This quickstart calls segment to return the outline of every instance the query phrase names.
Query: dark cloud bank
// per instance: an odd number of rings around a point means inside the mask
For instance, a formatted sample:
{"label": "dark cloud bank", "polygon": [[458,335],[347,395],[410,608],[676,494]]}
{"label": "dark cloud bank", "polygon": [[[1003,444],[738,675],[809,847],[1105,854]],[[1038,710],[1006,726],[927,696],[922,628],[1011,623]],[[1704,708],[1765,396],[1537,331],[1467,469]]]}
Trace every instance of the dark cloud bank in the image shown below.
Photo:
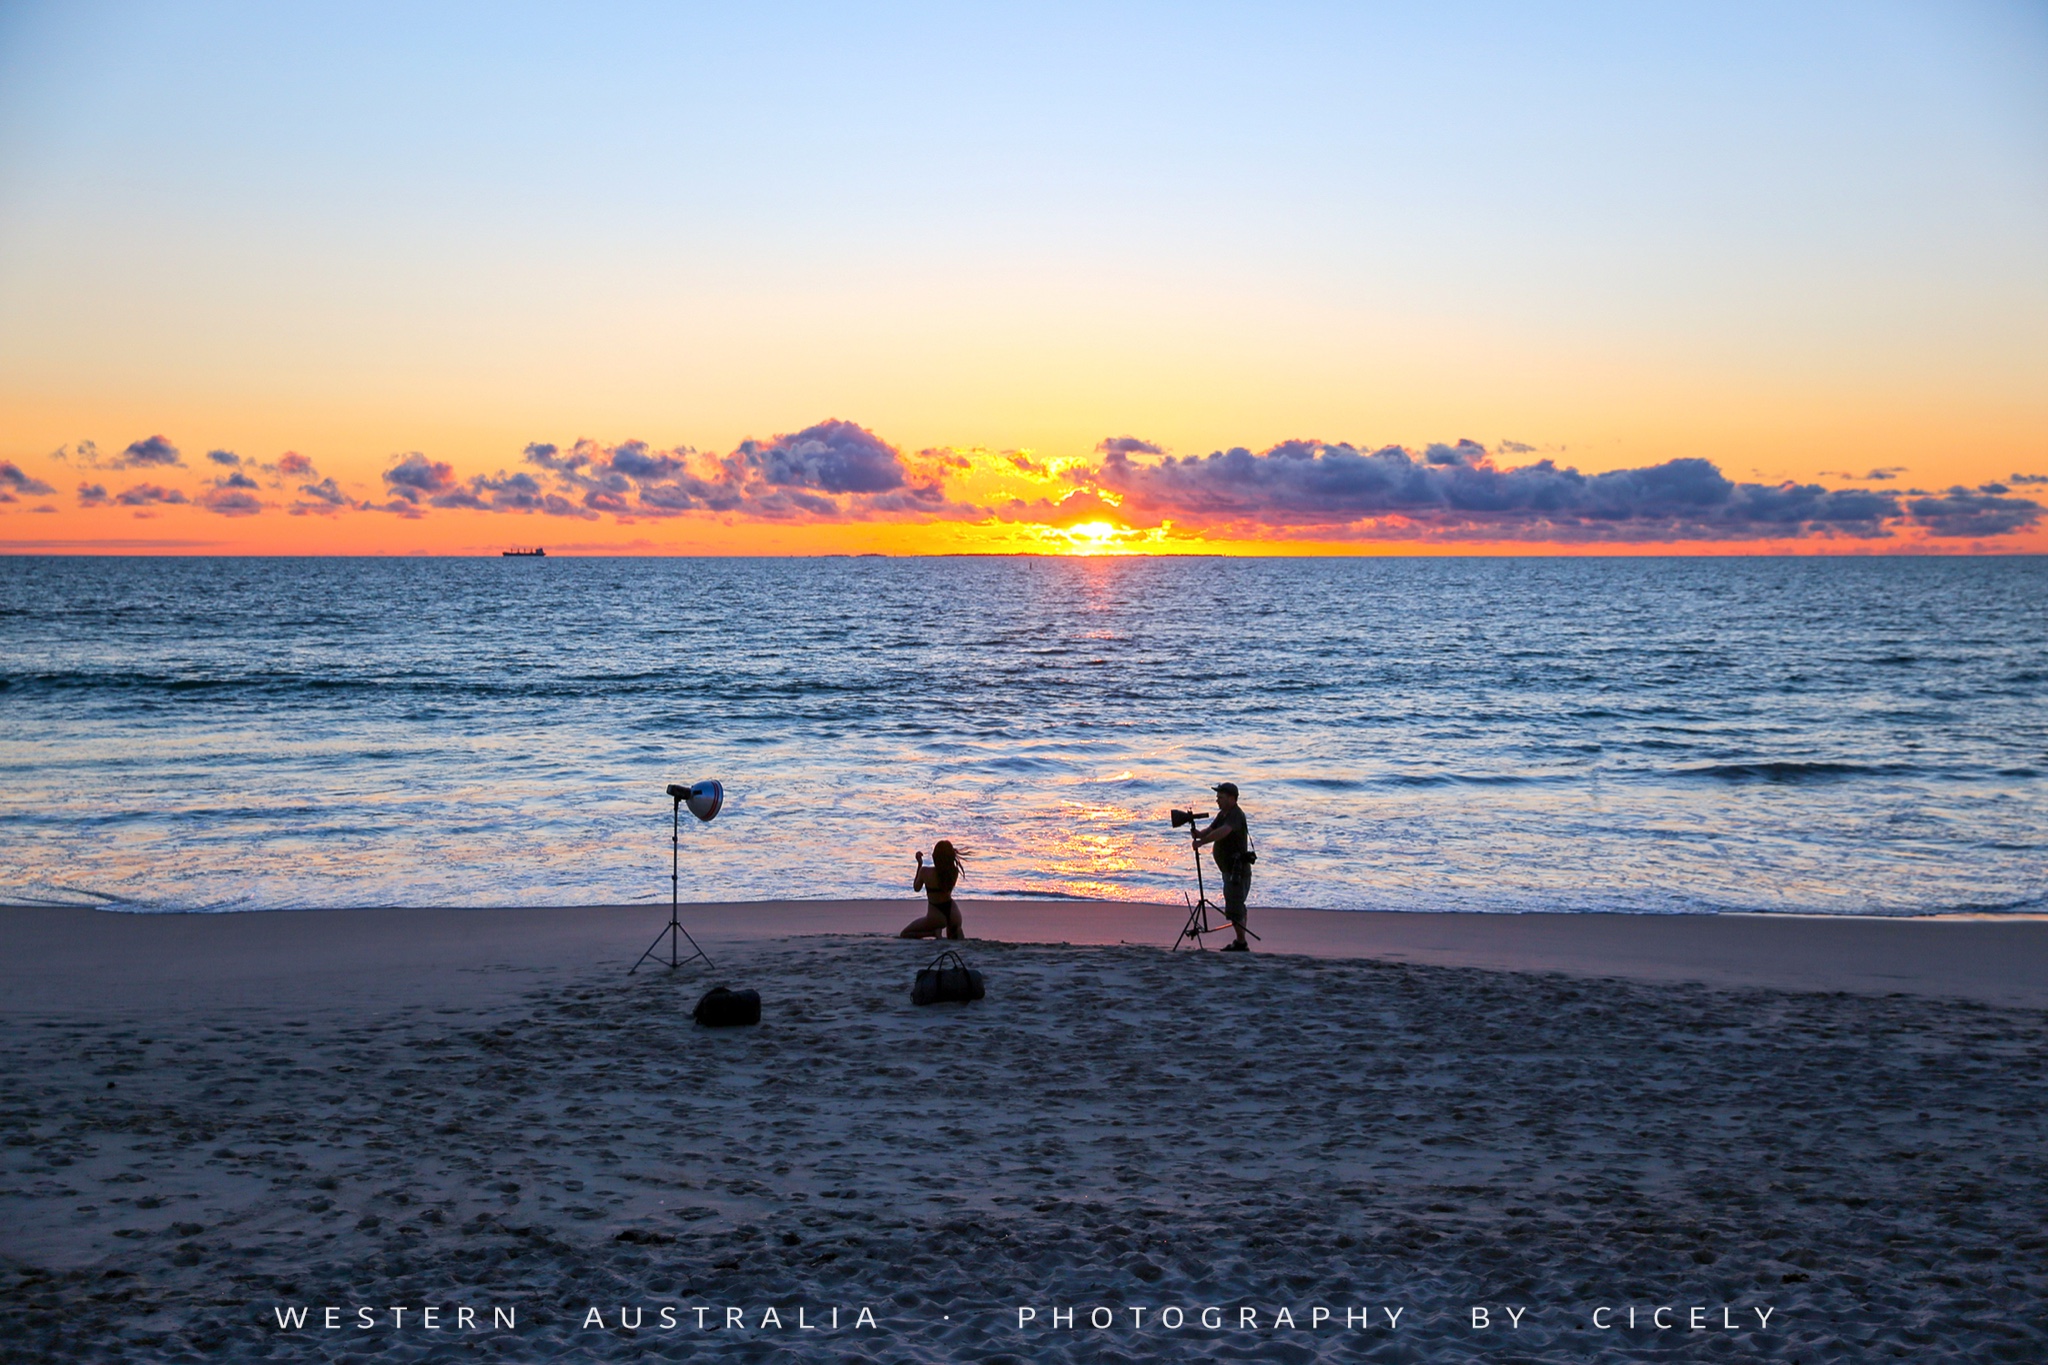
{"label": "dark cloud bank", "polygon": [[1343,444],[1291,440],[1258,454],[1244,448],[1140,463],[1111,442],[1085,481],[1120,497],[1123,517],[1307,536],[1585,542],[1788,538],[1818,534],[1877,539],[1914,524],[1939,537],[1994,537],[2032,526],[2042,517],[2040,503],[1994,491],[1953,488],[1944,494],[1913,497],[1878,490],[1825,488],[1819,485],[1737,483],[1705,459],[1683,459],[1589,476],[1546,460],[1515,468],[1498,467],[1479,444],[1463,440],[1414,452],[1396,445],[1368,451]]}
{"label": "dark cloud bank", "polygon": [[[729,455],[705,460],[687,446],[661,451],[637,439],[610,446],[582,439],[566,450],[552,443],[531,443],[523,454],[529,470],[459,479],[448,465],[410,453],[383,474],[391,498],[381,508],[410,516],[435,508],[530,513],[585,519],[606,515],[631,520],[705,512],[765,519],[975,516],[979,510],[948,500],[935,468],[922,473],[895,448],[855,423],[833,420],[764,442],[747,440]],[[936,467],[955,463],[946,452],[926,452],[922,463]]]}

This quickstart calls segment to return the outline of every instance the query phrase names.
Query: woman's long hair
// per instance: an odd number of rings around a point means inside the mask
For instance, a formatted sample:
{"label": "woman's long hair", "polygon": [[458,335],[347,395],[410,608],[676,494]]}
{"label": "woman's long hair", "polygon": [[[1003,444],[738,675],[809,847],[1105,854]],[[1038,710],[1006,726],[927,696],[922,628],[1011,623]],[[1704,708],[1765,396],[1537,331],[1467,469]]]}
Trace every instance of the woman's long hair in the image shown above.
{"label": "woman's long hair", "polygon": [[932,847],[932,862],[937,875],[935,879],[941,891],[950,892],[959,879],[962,871],[961,854],[949,840],[939,840]]}

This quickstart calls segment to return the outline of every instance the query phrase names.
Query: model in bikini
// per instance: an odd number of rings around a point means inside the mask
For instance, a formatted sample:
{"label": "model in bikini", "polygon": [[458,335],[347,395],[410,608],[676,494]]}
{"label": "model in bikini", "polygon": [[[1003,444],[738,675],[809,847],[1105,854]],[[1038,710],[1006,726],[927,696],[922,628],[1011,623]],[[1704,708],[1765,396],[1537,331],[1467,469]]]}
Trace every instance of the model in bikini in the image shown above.
{"label": "model in bikini", "polygon": [[961,872],[960,856],[950,841],[941,840],[933,845],[931,865],[926,866],[922,850],[917,853],[917,867],[912,889],[925,891],[928,905],[926,914],[904,928],[898,937],[917,939],[934,938],[965,939],[960,909],[952,894]]}

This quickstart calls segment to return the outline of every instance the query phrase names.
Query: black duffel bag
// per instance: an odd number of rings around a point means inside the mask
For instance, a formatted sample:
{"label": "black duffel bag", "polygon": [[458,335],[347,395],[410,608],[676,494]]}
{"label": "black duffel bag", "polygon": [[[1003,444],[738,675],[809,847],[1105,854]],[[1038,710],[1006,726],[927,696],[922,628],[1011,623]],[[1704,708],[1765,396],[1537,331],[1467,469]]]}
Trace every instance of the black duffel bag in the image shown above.
{"label": "black duffel bag", "polygon": [[947,949],[917,973],[911,994],[913,1003],[919,1006],[948,1001],[966,1002],[984,999],[985,989],[982,974],[964,963],[957,951]]}
{"label": "black duffel bag", "polygon": [[733,991],[720,985],[706,993],[698,1002],[692,1016],[699,1025],[717,1027],[758,1024],[761,1016],[761,1004],[758,992],[751,989]]}

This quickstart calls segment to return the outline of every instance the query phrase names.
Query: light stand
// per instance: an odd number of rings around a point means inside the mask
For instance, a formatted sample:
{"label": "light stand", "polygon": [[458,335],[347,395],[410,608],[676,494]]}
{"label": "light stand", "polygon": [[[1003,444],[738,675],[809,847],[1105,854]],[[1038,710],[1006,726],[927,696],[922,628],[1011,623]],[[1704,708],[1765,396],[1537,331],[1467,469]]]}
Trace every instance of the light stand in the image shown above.
{"label": "light stand", "polygon": [[[710,956],[679,923],[679,842],[680,812],[686,800],[700,821],[708,823],[722,806],[722,788],[718,782],[707,781],[688,788],[672,783],[666,789],[674,804],[672,815],[672,876],[671,919],[652,944],[628,972],[632,974],[651,957],[660,962],[657,952],[665,935],[669,941],[670,954],[665,964],[672,970],[684,964],[701,958],[709,966],[715,966]],[[694,952],[686,956],[679,955],[678,936],[690,942]]]}

